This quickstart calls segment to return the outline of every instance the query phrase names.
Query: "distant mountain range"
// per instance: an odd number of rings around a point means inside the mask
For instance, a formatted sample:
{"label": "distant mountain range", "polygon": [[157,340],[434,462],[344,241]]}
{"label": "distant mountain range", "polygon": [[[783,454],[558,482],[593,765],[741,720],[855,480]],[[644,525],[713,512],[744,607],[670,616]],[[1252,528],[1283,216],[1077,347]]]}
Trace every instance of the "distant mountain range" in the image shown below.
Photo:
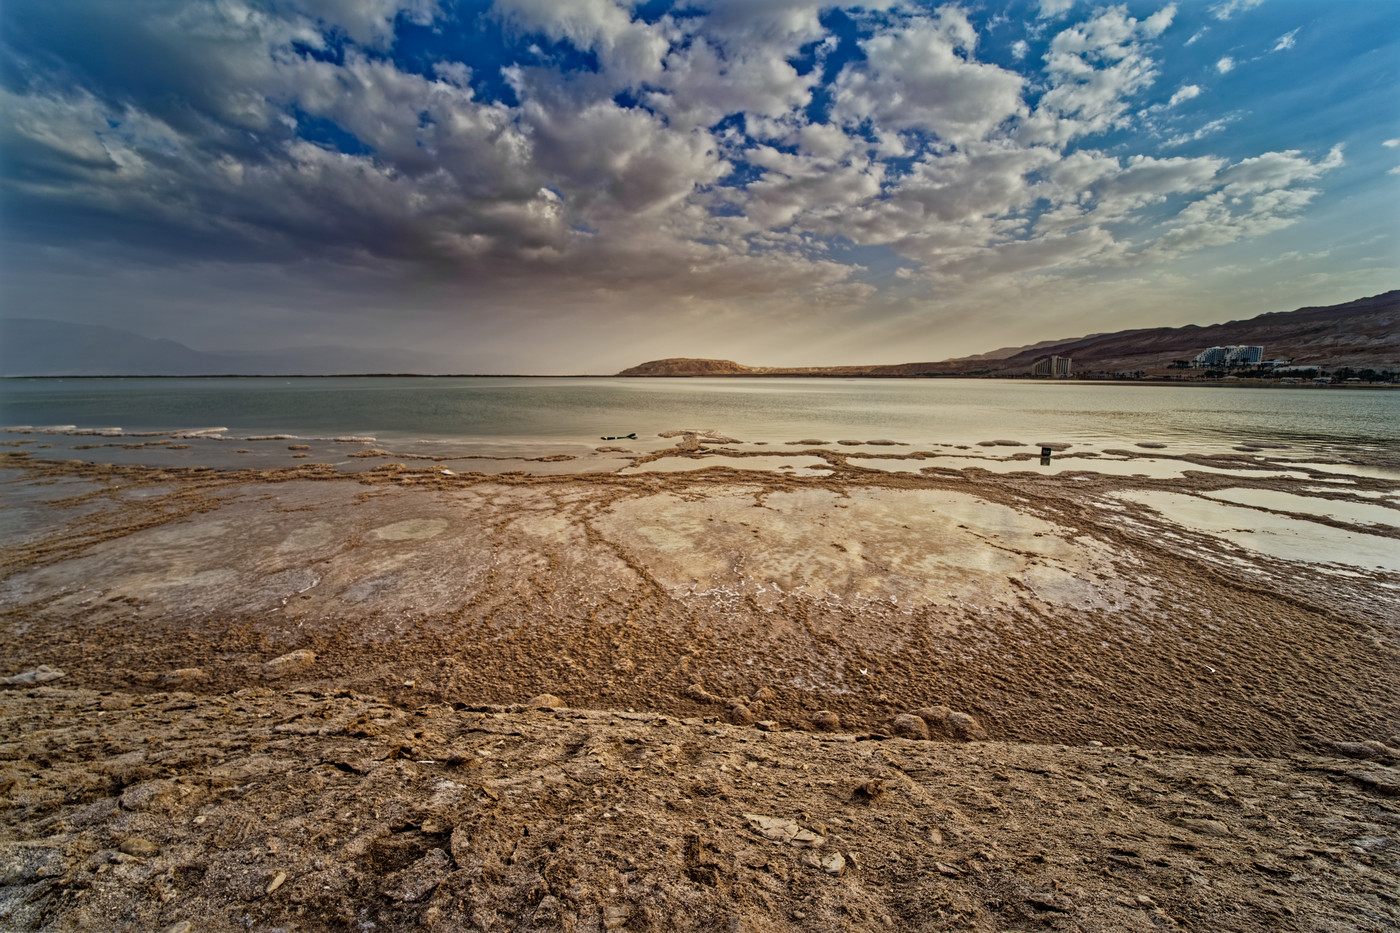
{"label": "distant mountain range", "polygon": [[[1334,306],[1264,314],[1250,319],[1206,326],[1138,329],[1005,348],[978,355],[934,362],[814,367],[751,367],[727,360],[676,358],[651,361],[622,371],[622,376],[878,376],[882,377],[1015,375],[1027,373],[1035,361],[1050,354],[1072,357],[1075,372],[1167,369],[1173,359],[1189,359],[1206,347],[1232,344],[1263,345],[1266,359],[1291,359],[1295,364],[1400,370],[1400,290]],[[400,350],[368,350],[335,346],[242,352],[204,352],[169,339],[152,339],[113,327],[22,318],[0,319],[0,376],[189,375],[323,375],[365,373],[430,373],[439,369],[426,355]]]}
{"label": "distant mountain range", "polygon": [[1190,359],[1207,347],[1231,345],[1263,345],[1266,359],[1286,359],[1298,366],[1348,367],[1400,370],[1400,289],[1340,305],[1267,313],[1250,319],[1205,326],[1194,325],[1131,330],[1037,343],[951,360],[882,365],[807,367],[750,367],[726,360],[676,358],[652,361],[621,371],[620,376],[866,376],[889,377],[1011,375],[1028,373],[1034,361],[1052,355],[1072,357],[1075,372],[1110,371],[1166,371],[1174,359]]}
{"label": "distant mountain range", "polygon": [[149,338],[113,327],[33,319],[0,319],[0,376],[84,376],[109,375],[193,376],[214,375],[321,375],[381,372],[424,372],[433,369],[423,356],[403,351],[382,351],[330,346],[262,351],[213,353],[195,350],[174,340]]}

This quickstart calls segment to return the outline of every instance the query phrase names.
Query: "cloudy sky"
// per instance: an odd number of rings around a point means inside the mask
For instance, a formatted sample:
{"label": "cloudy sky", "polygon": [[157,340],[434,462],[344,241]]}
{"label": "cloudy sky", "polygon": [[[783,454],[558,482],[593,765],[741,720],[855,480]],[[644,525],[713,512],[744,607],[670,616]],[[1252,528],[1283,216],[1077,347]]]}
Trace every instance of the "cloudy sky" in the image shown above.
{"label": "cloudy sky", "polygon": [[1356,298],[1400,286],[1400,3],[1393,0],[1239,0],[1101,5],[1083,1],[828,4],[815,0],[207,0],[4,0],[0,19],[0,314],[115,326],[209,350],[335,345],[410,353],[432,372],[610,372],[653,357],[701,356],[777,365],[930,361],[1086,332],[1223,320]]}

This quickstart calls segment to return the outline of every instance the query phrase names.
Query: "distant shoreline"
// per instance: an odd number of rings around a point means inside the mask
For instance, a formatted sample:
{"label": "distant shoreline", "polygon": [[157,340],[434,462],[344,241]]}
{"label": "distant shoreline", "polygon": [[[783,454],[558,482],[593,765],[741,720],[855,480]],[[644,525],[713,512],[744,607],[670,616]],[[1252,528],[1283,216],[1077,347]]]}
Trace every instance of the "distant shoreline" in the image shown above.
{"label": "distant shoreline", "polygon": [[40,381],[142,379],[214,380],[221,379],[379,379],[405,378],[426,379],[620,379],[639,380],[674,379],[703,380],[766,379],[881,380],[965,380],[1031,382],[1048,385],[1124,385],[1243,388],[1262,389],[1400,389],[1400,383],[1343,383],[1285,382],[1260,380],[1180,379],[1156,377],[1128,378],[1085,378],[1051,379],[1012,375],[927,374],[903,375],[797,373],[762,373],[683,375],[559,374],[520,374],[454,373],[450,374],[390,373],[291,374],[145,375],[139,374],[23,375],[0,375],[0,381]]}

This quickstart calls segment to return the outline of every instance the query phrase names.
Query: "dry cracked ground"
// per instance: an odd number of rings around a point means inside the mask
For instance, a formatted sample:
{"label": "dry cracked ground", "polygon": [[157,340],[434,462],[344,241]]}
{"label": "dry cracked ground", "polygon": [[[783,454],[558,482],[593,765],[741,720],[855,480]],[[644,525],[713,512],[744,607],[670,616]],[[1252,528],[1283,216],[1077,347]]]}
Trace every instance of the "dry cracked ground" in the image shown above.
{"label": "dry cracked ground", "polygon": [[12,453],[0,473],[0,659],[22,681],[0,688],[0,928],[20,930],[1149,930],[1390,930],[1400,925],[1400,690],[1399,483],[1238,458],[1158,479],[1125,471],[1036,475],[957,469],[875,473],[836,460],[815,476],[719,469],[674,473],[461,476],[389,466],[348,477],[323,467],[224,472],[48,462]]}

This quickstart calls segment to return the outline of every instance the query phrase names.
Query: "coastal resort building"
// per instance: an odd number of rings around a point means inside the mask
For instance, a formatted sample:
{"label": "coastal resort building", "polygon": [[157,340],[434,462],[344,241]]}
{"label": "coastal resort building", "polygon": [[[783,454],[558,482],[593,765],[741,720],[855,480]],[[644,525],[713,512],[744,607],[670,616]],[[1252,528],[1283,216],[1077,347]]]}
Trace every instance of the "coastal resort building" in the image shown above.
{"label": "coastal resort building", "polygon": [[1053,355],[1035,361],[1032,366],[1031,371],[1032,376],[1055,378],[1068,378],[1072,376],[1072,358]]}
{"label": "coastal resort building", "polygon": [[1264,350],[1262,346],[1233,345],[1212,347],[1202,351],[1192,360],[1192,366],[1197,369],[1220,367],[1254,366],[1262,363]]}

